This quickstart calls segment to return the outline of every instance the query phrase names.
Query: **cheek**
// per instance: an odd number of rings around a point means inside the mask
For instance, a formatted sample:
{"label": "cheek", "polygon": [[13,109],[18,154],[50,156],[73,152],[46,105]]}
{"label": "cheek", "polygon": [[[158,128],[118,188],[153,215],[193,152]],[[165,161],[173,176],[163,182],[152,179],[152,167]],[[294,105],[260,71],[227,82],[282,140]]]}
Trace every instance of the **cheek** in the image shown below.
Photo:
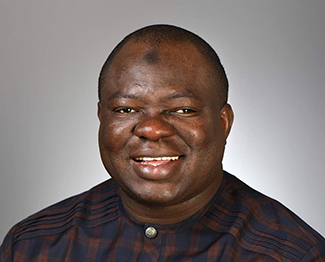
{"label": "cheek", "polygon": [[101,123],[99,131],[99,141],[100,145],[105,147],[106,150],[109,150],[113,152],[119,150],[121,150],[125,145],[127,141],[132,134],[132,126],[125,122],[117,121],[115,122],[105,123]]}
{"label": "cheek", "polygon": [[109,174],[113,177],[119,180],[117,175],[115,175],[119,173],[118,171],[122,168],[123,159],[124,160],[128,154],[125,151],[125,146],[129,136],[130,131],[126,127],[122,122],[121,124],[110,122],[101,122],[99,130],[99,146],[101,158],[104,165]]}
{"label": "cheek", "polygon": [[190,147],[207,149],[214,145],[219,144],[222,142],[224,135],[223,130],[221,126],[221,122],[211,121],[199,121],[199,120],[194,123],[185,127],[183,127],[184,139],[186,140]]}

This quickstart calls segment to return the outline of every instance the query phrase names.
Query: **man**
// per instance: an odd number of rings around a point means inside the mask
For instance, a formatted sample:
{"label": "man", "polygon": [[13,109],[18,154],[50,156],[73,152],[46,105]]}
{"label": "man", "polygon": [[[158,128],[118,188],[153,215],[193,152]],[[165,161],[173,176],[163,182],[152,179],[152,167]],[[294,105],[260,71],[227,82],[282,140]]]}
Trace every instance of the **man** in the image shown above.
{"label": "man", "polygon": [[323,261],[325,257],[325,240],[299,218],[279,203],[255,191],[221,168],[225,144],[233,122],[232,108],[227,102],[228,86],[227,77],[216,53],[206,42],[193,33],[177,27],[165,25],[154,25],[137,30],[125,38],[112,52],[103,66],[99,79],[98,117],[100,121],[99,144],[103,164],[112,178],[87,192],[60,202],[26,219],[12,228],[5,239],[1,249],[1,261],[201,261]]}

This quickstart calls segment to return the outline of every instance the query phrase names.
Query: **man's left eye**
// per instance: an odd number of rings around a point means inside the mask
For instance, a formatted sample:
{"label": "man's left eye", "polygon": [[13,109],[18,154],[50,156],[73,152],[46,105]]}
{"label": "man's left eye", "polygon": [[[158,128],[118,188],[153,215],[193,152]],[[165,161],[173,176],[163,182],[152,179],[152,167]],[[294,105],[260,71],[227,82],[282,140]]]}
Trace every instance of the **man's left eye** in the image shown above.
{"label": "man's left eye", "polygon": [[195,110],[187,108],[181,108],[183,109],[179,109],[176,111],[174,112],[181,114],[188,114],[196,112],[195,111]]}

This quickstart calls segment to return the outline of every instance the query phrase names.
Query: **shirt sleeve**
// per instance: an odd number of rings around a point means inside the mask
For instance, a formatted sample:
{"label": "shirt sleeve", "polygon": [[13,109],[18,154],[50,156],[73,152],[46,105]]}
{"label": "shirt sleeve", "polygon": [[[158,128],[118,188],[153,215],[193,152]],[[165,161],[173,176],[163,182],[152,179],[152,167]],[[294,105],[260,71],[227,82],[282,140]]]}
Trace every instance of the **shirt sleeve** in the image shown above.
{"label": "shirt sleeve", "polygon": [[1,246],[0,247],[0,261],[3,262],[11,262],[13,261],[12,252],[12,248],[14,236],[15,228],[14,226],[7,234]]}
{"label": "shirt sleeve", "polygon": [[310,261],[317,262],[325,262],[325,242],[321,242],[319,243],[310,249],[308,253],[302,258],[301,262],[312,262]]}

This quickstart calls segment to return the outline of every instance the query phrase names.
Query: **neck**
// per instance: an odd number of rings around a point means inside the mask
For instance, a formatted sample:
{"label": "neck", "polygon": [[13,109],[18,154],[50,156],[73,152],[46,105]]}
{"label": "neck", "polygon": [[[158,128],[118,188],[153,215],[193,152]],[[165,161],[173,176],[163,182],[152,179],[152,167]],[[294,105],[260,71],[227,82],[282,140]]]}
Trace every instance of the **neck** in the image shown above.
{"label": "neck", "polygon": [[215,183],[211,183],[213,185],[203,192],[185,201],[171,205],[155,205],[151,203],[149,204],[139,201],[138,201],[133,198],[128,196],[124,191],[120,189],[120,193],[125,210],[136,220],[140,222],[145,223],[161,225],[166,225],[175,224],[180,222],[190,217],[206,206],[213,197],[219,188],[222,181],[223,175],[219,175],[221,176],[217,176]]}

